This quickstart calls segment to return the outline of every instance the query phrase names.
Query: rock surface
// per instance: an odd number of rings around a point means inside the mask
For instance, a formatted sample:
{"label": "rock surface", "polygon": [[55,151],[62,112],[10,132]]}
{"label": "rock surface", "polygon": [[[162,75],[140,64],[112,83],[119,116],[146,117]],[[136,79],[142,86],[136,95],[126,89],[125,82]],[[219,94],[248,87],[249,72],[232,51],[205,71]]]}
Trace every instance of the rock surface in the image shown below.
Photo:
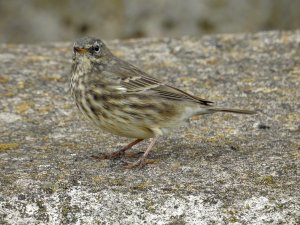
{"label": "rock surface", "polygon": [[[207,36],[200,39],[184,37],[177,39],[147,39],[107,42],[114,53],[142,68],[150,74],[192,93],[216,102],[220,105],[241,108],[258,109],[258,114],[253,116],[226,114],[218,114],[192,118],[188,126],[175,130],[170,136],[162,138],[149,156],[157,162],[142,169],[127,170],[123,168],[124,160],[135,160],[129,157],[122,160],[96,161],[90,157],[101,152],[109,152],[126,144],[129,140],[104,133],[85,121],[79,114],[68,92],[68,85],[71,60],[71,43],[57,43],[41,45],[15,45],[1,44],[0,49],[0,169],[0,224],[300,224],[299,171],[300,149],[300,31],[288,32],[266,32],[254,34]],[[146,149],[146,143],[142,143],[133,150],[137,152]]]}

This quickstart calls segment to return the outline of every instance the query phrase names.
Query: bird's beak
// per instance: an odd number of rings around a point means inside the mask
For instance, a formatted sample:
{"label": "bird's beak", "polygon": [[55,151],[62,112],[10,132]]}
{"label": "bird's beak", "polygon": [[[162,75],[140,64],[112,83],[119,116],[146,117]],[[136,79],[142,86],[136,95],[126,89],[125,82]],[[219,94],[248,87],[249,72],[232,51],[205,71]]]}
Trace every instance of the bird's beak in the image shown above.
{"label": "bird's beak", "polygon": [[74,47],[74,52],[76,52],[82,54],[86,53],[87,51],[87,49],[78,47]]}

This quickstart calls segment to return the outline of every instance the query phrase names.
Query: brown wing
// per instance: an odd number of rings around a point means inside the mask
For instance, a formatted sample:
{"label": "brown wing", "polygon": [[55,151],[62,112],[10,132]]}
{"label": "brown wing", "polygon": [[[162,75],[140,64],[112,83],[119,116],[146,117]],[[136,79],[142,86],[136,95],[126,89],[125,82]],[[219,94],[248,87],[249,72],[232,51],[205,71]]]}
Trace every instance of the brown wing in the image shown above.
{"label": "brown wing", "polygon": [[180,101],[189,101],[199,103],[205,105],[209,105],[213,102],[194,96],[172,86],[165,84],[161,82],[155,78],[151,77],[144,72],[140,70],[134,66],[123,61],[123,62],[119,68],[113,72],[118,74],[121,79],[121,86],[126,88],[126,92],[131,93],[135,93],[139,92],[148,94],[152,95],[156,95],[165,98]]}

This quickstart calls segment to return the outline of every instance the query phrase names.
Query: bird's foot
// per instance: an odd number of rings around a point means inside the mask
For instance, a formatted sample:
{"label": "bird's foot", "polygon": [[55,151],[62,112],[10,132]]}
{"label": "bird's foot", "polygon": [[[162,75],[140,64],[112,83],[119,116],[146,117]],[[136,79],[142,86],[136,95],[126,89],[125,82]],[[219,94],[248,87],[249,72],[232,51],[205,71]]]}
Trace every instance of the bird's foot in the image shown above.
{"label": "bird's foot", "polygon": [[143,157],[139,158],[137,161],[133,162],[126,162],[126,165],[124,167],[127,169],[140,168],[140,169],[144,167],[145,165],[149,164],[153,164],[157,161],[156,160],[146,159]]}
{"label": "bird's foot", "polygon": [[120,150],[112,152],[113,153],[102,153],[98,155],[94,156],[91,157],[98,160],[103,160],[108,159],[110,160],[120,158],[126,154],[124,153],[135,145],[144,140],[142,139],[137,139],[122,148]]}

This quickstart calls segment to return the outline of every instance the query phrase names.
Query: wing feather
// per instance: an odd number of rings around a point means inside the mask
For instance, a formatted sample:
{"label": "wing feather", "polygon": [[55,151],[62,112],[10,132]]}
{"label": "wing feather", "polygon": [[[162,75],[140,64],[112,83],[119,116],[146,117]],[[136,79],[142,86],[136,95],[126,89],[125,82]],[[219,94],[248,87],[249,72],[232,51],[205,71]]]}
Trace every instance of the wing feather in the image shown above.
{"label": "wing feather", "polygon": [[118,60],[120,66],[111,68],[109,72],[121,78],[120,85],[125,88],[127,93],[143,93],[173,100],[180,101],[188,101],[197,103],[205,105],[209,105],[213,102],[194,96],[179,89],[167,84],[162,82],[157,79],[150,76],[136,67],[122,60]]}
{"label": "wing feather", "polygon": [[140,92],[147,93],[163,97],[164,98],[180,101],[181,100],[190,101],[200,103],[206,105],[208,105],[213,102],[194,96],[183,91],[166,84],[162,83],[154,78],[144,76],[140,76],[138,77],[128,77],[125,79],[121,81],[121,85],[126,88],[128,93]]}

